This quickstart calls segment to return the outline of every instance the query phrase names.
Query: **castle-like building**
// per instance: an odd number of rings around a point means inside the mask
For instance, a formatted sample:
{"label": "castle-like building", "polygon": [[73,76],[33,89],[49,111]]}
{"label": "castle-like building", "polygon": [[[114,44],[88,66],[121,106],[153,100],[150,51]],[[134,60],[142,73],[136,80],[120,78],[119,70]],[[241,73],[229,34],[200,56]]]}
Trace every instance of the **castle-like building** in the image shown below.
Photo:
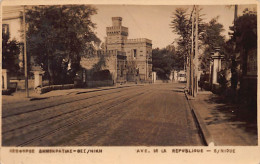
{"label": "castle-like building", "polygon": [[[97,51],[97,56],[95,57],[82,59],[81,66],[87,70],[91,70],[98,63],[102,64],[102,60],[104,63],[102,69],[105,70],[109,70],[112,75],[112,79],[116,82],[132,81],[149,82],[152,80],[152,41],[148,39],[144,38],[132,39],[128,39],[128,28],[123,26],[122,25],[122,17],[112,17],[112,26],[106,28],[106,32],[107,36],[102,50]],[[103,59],[101,60],[101,55],[103,55]]]}

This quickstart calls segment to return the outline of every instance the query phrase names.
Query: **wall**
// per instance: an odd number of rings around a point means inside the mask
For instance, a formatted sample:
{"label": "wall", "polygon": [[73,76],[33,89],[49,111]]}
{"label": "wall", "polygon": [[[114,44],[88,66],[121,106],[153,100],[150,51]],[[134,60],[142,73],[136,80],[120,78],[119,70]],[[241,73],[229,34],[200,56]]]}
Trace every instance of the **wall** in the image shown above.
{"label": "wall", "polygon": [[88,81],[86,82],[86,86],[90,88],[97,87],[109,86],[113,86],[114,84],[112,80],[107,80],[103,81]]}
{"label": "wall", "polygon": [[[18,90],[23,89],[25,89],[25,80],[10,80],[10,84],[11,82],[13,85],[11,86],[15,86],[14,84],[15,84],[16,83],[16,87]],[[28,82],[28,88],[30,89],[34,89],[34,79],[29,79]],[[43,82],[43,86],[47,86],[49,85],[49,81],[48,80],[44,80]]]}
{"label": "wall", "polygon": [[83,58],[82,58],[80,63],[82,67],[86,69],[86,70],[90,70],[97,71],[99,70],[95,70],[95,67],[100,64],[101,66],[101,70],[103,70],[107,69],[111,72],[109,73],[115,73],[116,71],[116,57],[114,56],[107,56],[104,58],[104,62],[103,60],[102,62],[100,57]]}
{"label": "wall", "polygon": [[106,30],[107,35],[106,40],[106,46],[107,50],[115,50],[124,51],[124,43],[126,39],[127,41],[128,32],[128,28],[120,25],[121,26],[117,26],[107,27]]}
{"label": "wall", "polygon": [[[124,49],[126,53],[128,61],[131,60],[135,61],[139,70],[139,72],[141,80],[151,80],[152,68],[151,61],[152,51],[152,47],[151,40],[149,40],[144,38],[140,38],[138,39],[128,39],[125,44]],[[136,50],[136,55],[134,55],[134,50]]]}

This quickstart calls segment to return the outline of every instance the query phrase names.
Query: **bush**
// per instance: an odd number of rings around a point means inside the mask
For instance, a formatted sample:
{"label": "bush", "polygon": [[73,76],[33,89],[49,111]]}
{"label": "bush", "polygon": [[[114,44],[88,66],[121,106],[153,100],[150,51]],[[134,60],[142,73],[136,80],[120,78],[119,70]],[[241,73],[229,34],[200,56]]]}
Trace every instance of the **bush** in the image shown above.
{"label": "bush", "polygon": [[226,78],[226,70],[220,70],[222,71],[218,72],[218,80],[217,78],[219,85],[220,83],[220,88],[219,88],[221,93],[225,91],[228,87],[228,80]]}

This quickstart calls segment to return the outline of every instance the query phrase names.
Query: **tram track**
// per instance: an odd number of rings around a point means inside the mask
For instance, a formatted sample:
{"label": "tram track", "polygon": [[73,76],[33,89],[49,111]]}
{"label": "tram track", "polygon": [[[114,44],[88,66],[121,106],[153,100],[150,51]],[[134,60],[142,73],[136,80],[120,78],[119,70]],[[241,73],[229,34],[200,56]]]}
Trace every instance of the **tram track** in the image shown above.
{"label": "tram track", "polygon": [[[123,95],[118,95],[116,94],[112,97],[106,100],[102,100],[93,104],[89,104],[64,113],[41,120],[18,127],[3,132],[3,134],[5,143],[14,143],[14,138],[25,138],[29,131],[29,136],[31,137],[28,141],[20,143],[16,142],[15,146],[16,145],[22,146],[28,144],[32,141],[39,139],[49,134],[55,133],[55,132],[70,126],[74,124],[79,122],[86,117],[90,117],[94,114],[103,110],[106,110],[111,108],[116,105],[113,104],[120,104],[125,102],[131,99],[131,97],[135,97],[144,93],[145,92],[137,93],[134,91],[130,90],[130,92],[123,93]],[[48,124],[44,126],[49,126],[51,130],[46,133],[41,132],[38,128],[43,127],[46,122]],[[94,108],[89,111],[85,109],[87,109],[91,107],[92,108]],[[16,136],[12,136],[12,134],[16,134]],[[121,99],[121,100],[122,101],[118,102],[117,101]],[[36,134],[41,133],[40,136]],[[25,133],[21,136],[21,133]],[[23,132],[27,131],[27,133]],[[104,107],[107,106],[109,107]],[[69,118],[72,117],[74,118]],[[70,123],[65,123],[68,122]]]}
{"label": "tram track", "polygon": [[[46,104],[39,108],[37,103],[29,105],[23,106],[19,106],[15,108],[17,109],[12,109],[12,111],[4,112],[3,111],[2,118],[3,119],[9,117],[10,117],[14,116],[28,113],[36,111],[53,107],[61,105],[68,104],[73,102],[85,100],[102,96],[109,95],[109,94],[122,92],[126,90],[131,90],[131,88],[126,88],[126,89],[113,92],[103,93],[97,95],[91,96],[87,95],[86,97],[82,97],[82,94],[76,95],[78,96],[73,96],[73,99],[71,96],[67,98],[66,99],[62,98],[62,102],[58,101],[60,99],[56,99],[50,102],[46,101]],[[3,110],[8,111],[6,110],[11,110],[6,107],[3,107]],[[80,99],[76,99],[79,97],[80,97]],[[85,92],[84,94],[86,94]]]}
{"label": "tram track", "polygon": [[[37,110],[20,114],[20,115],[24,115],[22,117],[16,116],[18,115],[14,115],[7,117],[3,118],[3,123],[8,126],[6,126],[2,129],[2,133],[4,134],[18,129],[26,127],[30,125],[42,122],[51,118],[55,118],[66,114],[72,113],[78,110],[83,109],[88,107],[89,108],[93,106],[101,103],[105,101],[113,100],[114,98],[118,96],[117,93],[121,94],[118,92],[109,93],[111,97],[111,94],[115,94],[114,96],[110,98],[106,98],[107,94],[99,95],[100,96],[90,97],[92,98],[96,98],[98,97],[100,101],[94,103],[88,102],[91,100],[89,99],[83,99],[76,101],[70,102],[72,103],[76,103],[77,101],[77,105],[70,108],[66,108],[68,107],[64,104],[61,104],[56,106],[52,106],[49,108],[44,108],[47,110],[43,111],[39,111]],[[26,122],[31,120],[35,120],[32,122],[25,124]],[[12,121],[16,119],[17,124]],[[83,101],[83,104],[80,104],[79,101]],[[38,117],[36,116],[41,115],[41,117],[36,118]],[[61,110],[62,107],[65,110]],[[27,115],[30,114],[30,116],[24,116]],[[9,118],[11,117],[15,117],[15,119],[13,118]],[[55,113],[55,115],[52,114]],[[102,98],[105,97],[104,99]],[[11,128],[14,127],[16,128]]]}
{"label": "tram track", "polygon": [[[53,135],[58,137],[63,136],[62,133],[63,135],[65,130],[69,131],[73,130],[73,126],[85,126],[82,121],[86,120],[87,118],[94,119],[92,117],[104,111],[108,111],[109,113],[109,109],[111,109],[119,105],[127,102],[134,98],[135,98],[144,94],[144,92],[141,92],[124,98],[119,102],[115,103],[115,101],[108,106],[107,105],[103,105],[99,107],[97,107],[90,112],[84,113],[85,114],[80,114],[80,116],[78,119],[74,119],[67,123],[60,126],[59,127],[49,131],[32,139],[22,143],[17,146],[24,146],[29,145],[34,142],[36,142],[36,146],[38,144],[37,141],[42,140],[44,140],[45,137],[52,138]],[[47,143],[43,144],[46,145],[50,140],[49,141],[48,139],[44,141]],[[66,134],[68,134],[67,132]],[[68,137],[67,135],[66,137]]]}
{"label": "tram track", "polygon": [[[52,140],[48,139],[46,139],[44,140],[45,137],[52,138],[53,138],[53,134],[55,136],[63,136],[65,135],[61,135],[64,134],[64,130],[71,131],[69,130],[73,130],[73,127],[71,126],[84,126],[84,124],[82,121],[97,114],[96,112],[101,112],[105,110],[108,110],[127,102],[134,98],[135,96],[140,96],[144,94],[144,92],[140,93],[137,93],[139,94],[134,95],[134,97],[125,99],[119,103],[115,104],[105,108],[100,109],[97,111],[87,115],[82,115],[80,119],[73,121],[71,121],[71,122],[51,131],[48,132],[33,139],[25,142],[21,144],[17,145],[20,146],[24,146],[31,145],[31,144],[38,146],[38,141],[41,140],[43,141],[40,141],[45,143],[41,145],[46,145],[51,143],[48,142]],[[65,136],[67,139],[70,136],[68,135]],[[51,144],[51,145],[48,146],[56,146]],[[55,140],[55,142],[60,142],[56,140]],[[33,143],[33,142],[36,142],[34,144]],[[93,117],[92,119],[94,119]]]}

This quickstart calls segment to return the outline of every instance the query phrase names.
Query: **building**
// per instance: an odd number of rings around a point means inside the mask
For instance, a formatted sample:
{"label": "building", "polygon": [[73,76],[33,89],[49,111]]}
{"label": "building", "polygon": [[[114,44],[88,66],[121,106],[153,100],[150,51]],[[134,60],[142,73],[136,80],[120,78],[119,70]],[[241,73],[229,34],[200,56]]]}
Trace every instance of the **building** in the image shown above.
{"label": "building", "polygon": [[[128,39],[128,28],[123,26],[122,25],[122,18],[120,17],[113,17],[112,20],[112,26],[106,28],[107,35],[106,40],[106,47],[105,45],[106,50],[114,50],[114,49],[125,52],[127,57],[128,62],[136,65],[137,72],[139,75],[141,81],[147,81],[151,80],[152,72],[152,41],[148,39],[144,38],[130,39]],[[128,80],[133,80],[130,74],[129,73]]]}
{"label": "building", "polygon": [[82,67],[88,71],[87,75],[91,76],[90,73],[94,69],[97,64],[101,62],[101,58],[100,54],[104,55],[104,63],[102,66],[102,70],[109,70],[112,76],[112,79],[116,82],[134,81],[137,82],[151,82],[152,78],[152,41],[146,38],[128,39],[128,28],[123,26],[122,25],[122,17],[112,17],[112,26],[106,28],[106,32],[107,36],[105,40],[104,46],[102,50],[97,51],[97,53],[94,57],[88,58],[83,58],[81,62]]}
{"label": "building", "polygon": [[21,16],[23,11],[23,7],[21,6],[5,6],[3,7],[2,18],[2,27],[3,33],[8,33],[10,37],[9,39],[12,40],[16,40],[19,44],[20,42],[20,53],[18,57],[17,55],[17,59],[16,62],[18,63],[21,70],[21,73],[24,64],[23,61],[24,61],[23,48],[23,39],[21,35],[21,31],[23,31],[23,25],[21,22]]}
{"label": "building", "polygon": [[125,83],[126,81],[127,62],[125,53],[121,51],[115,50],[110,50],[106,51],[102,50],[97,50],[95,54],[92,55],[94,56],[82,58],[80,63],[82,68],[83,68],[82,75],[83,83],[87,84],[90,81],[101,81],[112,80],[114,85],[115,82],[120,83]]}

